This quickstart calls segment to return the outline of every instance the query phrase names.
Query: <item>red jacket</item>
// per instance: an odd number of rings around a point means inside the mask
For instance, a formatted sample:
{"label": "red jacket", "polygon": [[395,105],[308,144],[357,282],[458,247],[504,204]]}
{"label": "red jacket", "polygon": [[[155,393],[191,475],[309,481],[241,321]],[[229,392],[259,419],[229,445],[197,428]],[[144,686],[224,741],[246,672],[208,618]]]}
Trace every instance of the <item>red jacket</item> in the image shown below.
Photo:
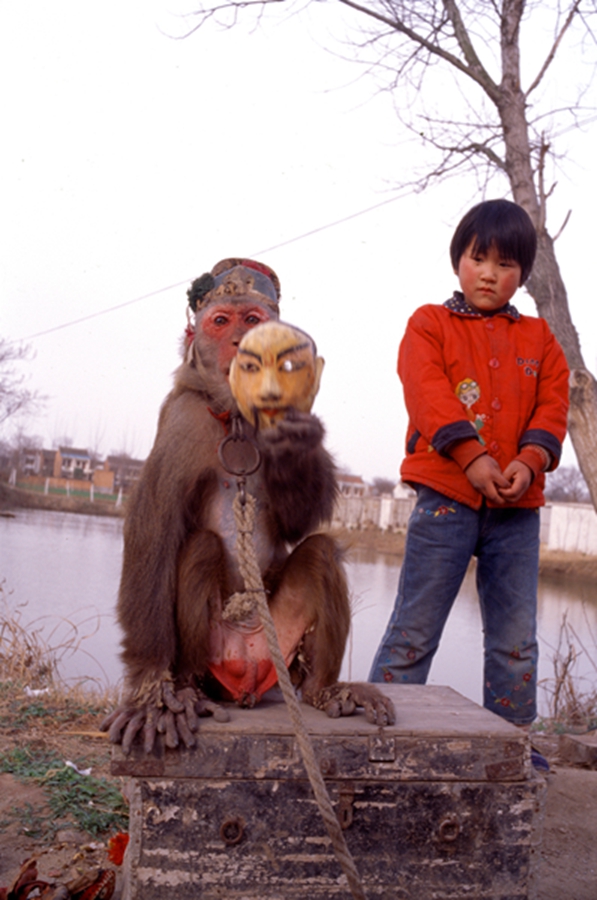
{"label": "red jacket", "polygon": [[[458,291],[445,305],[424,305],[411,316],[399,350],[398,372],[403,384],[409,422],[406,443],[407,454],[400,468],[403,481],[426,485],[475,509],[481,506],[483,497],[469,482],[462,468],[485,450],[497,461],[503,471],[526,445],[538,445],[550,452],[552,470],[558,463],[567,423],[569,371],[563,352],[544,319],[521,315],[510,303],[493,316],[485,316],[471,309]],[[527,491],[515,505],[519,507],[535,507],[543,505],[544,474],[537,474]]]}

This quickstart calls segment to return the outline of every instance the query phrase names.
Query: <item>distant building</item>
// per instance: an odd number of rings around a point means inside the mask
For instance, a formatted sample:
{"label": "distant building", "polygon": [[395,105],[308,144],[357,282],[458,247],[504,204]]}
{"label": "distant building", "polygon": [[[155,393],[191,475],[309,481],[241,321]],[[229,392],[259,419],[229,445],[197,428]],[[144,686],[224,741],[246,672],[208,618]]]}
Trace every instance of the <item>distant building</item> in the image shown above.
{"label": "distant building", "polygon": [[407,484],[403,482],[398,482],[394,488],[393,493],[394,499],[409,499],[415,496],[415,491]]}
{"label": "distant building", "polygon": [[83,480],[91,480],[92,476],[92,463],[90,455],[88,451],[84,449],[64,447],[59,447],[60,461],[60,477],[68,479]]}
{"label": "distant building", "polygon": [[340,473],[337,477],[340,493],[347,497],[364,497],[368,495],[369,491],[369,486],[363,480],[361,476],[356,476],[344,473]]}
{"label": "distant building", "polygon": [[42,455],[42,465],[40,474],[46,477],[60,477],[61,471],[61,457],[59,451],[55,450],[44,450],[41,451]]}
{"label": "distant building", "polygon": [[36,475],[40,474],[43,462],[43,451],[36,448],[22,448],[19,454],[19,470],[22,475]]}
{"label": "distant building", "polygon": [[20,477],[25,480],[36,479],[53,479],[51,487],[64,487],[64,482],[79,481],[91,482],[95,490],[103,494],[128,493],[138,480],[145,461],[133,459],[125,455],[113,455],[102,461],[84,449],[61,446],[56,450],[32,448],[21,449],[15,457]]}
{"label": "distant building", "polygon": [[95,489],[101,494],[114,494],[115,474],[110,469],[107,460],[101,466],[98,460],[94,468],[92,481]]}
{"label": "distant building", "polygon": [[128,493],[138,480],[145,461],[141,460],[133,459],[125,455],[109,455],[106,461],[108,467],[114,474],[114,491],[117,492],[122,488],[123,493]]}
{"label": "distant building", "polygon": [[19,473],[23,476],[47,476],[51,477],[55,475],[55,459],[57,451],[50,451],[39,448],[21,448],[17,453],[16,459]]}
{"label": "distant building", "polygon": [[4,472],[10,469],[12,461],[12,454],[10,450],[3,447],[0,450],[0,471]]}

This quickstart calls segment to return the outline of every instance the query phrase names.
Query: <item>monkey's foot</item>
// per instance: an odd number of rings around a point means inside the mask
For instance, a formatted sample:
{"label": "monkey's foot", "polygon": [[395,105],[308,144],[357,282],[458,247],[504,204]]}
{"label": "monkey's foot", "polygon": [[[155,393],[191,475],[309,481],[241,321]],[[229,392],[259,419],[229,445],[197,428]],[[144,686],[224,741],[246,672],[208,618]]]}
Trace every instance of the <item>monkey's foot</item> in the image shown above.
{"label": "monkey's foot", "polygon": [[120,706],[104,719],[100,726],[101,731],[108,731],[111,743],[121,743],[123,751],[127,756],[138,733],[142,736],[144,752],[151,753],[157,734],[163,734],[166,746],[174,750],[181,742],[190,749],[196,745],[195,733],[199,727],[198,716],[213,715],[219,721],[228,721],[229,714],[194,687],[188,686],[176,689],[169,675],[151,684],[146,683]]}
{"label": "monkey's foot", "polygon": [[210,699],[200,688],[195,688],[198,700],[195,704],[195,710],[200,717],[204,717],[212,715],[215,720],[219,722],[227,722],[231,719],[228,711],[218,704]]}
{"label": "monkey's foot", "polygon": [[338,683],[321,689],[312,693],[303,691],[304,700],[319,709],[325,711],[328,716],[334,718],[352,715],[357,707],[363,707],[368,722],[382,726],[394,724],[395,720],[395,711],[392,701],[372,684],[356,682],[357,683]]}

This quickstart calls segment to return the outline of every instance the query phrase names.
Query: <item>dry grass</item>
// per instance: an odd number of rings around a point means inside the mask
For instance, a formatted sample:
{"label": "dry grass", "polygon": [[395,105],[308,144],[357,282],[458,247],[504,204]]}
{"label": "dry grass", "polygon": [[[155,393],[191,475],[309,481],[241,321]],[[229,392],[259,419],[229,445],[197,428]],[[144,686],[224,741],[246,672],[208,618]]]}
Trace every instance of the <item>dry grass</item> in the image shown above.
{"label": "dry grass", "polygon": [[46,641],[41,635],[41,628],[23,624],[23,608],[12,607],[2,584],[0,584],[0,680],[25,683],[35,690],[55,688],[58,678],[58,665],[61,647],[49,647]]}
{"label": "dry grass", "polygon": [[0,585],[0,683],[19,685],[31,698],[42,694],[60,695],[72,702],[79,701],[107,707],[115,704],[118,698],[118,688],[90,679],[80,679],[68,685],[60,675],[60,663],[65,657],[81,650],[80,645],[85,636],[81,634],[80,627],[69,621],[60,618],[60,626],[66,626],[66,635],[59,638],[57,626],[48,633],[44,631],[45,623],[42,618],[29,622],[25,619],[26,608],[12,603],[1,582]]}
{"label": "dry grass", "polygon": [[[553,661],[554,677],[541,682],[540,686],[547,694],[549,706],[549,718],[542,724],[554,731],[585,731],[597,728],[597,689],[595,685],[597,677],[597,637],[592,633],[589,618],[585,616],[585,634],[582,638],[568,620],[565,613],[560,628],[558,644],[554,650]],[[579,664],[582,657],[588,662],[596,677],[590,678],[578,674]]]}

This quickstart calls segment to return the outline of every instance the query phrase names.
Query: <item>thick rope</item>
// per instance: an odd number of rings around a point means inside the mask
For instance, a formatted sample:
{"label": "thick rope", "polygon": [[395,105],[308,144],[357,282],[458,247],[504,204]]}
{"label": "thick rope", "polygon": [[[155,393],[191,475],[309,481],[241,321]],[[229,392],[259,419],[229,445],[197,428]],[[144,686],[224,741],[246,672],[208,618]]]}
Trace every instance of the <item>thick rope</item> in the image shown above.
{"label": "thick rope", "polygon": [[245,595],[235,595],[235,599],[247,596],[255,599],[268,644],[269,651],[277,673],[279,685],[285,699],[308,776],[336,856],[347,879],[352,896],[357,900],[366,900],[366,896],[354,861],[335,813],[315,756],[313,745],[304,723],[294,688],[291,682],[286,664],[281,652],[258,565],[252,538],[254,525],[256,501],[252,495],[246,495],[244,504],[239,492],[234,500],[233,507],[237,529],[237,546],[239,567],[245,582]]}

